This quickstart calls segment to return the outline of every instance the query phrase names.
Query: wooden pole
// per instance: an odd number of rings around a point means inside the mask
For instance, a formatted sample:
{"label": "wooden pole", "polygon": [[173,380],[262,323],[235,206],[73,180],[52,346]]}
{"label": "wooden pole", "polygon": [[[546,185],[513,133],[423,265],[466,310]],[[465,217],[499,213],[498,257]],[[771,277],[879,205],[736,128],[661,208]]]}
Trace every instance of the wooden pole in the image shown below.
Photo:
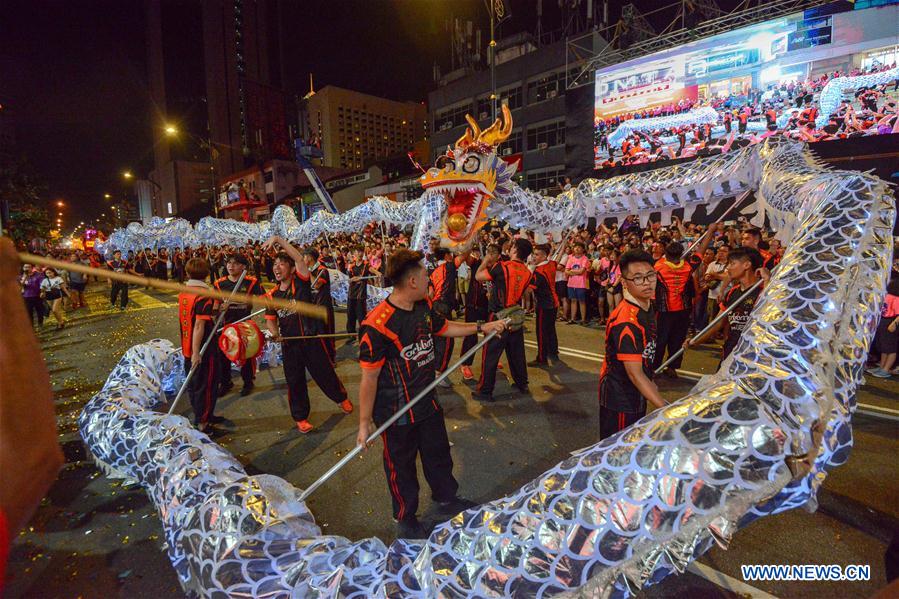
{"label": "wooden pole", "polygon": [[[143,286],[148,286],[168,291],[183,292],[224,301],[228,300],[230,294],[211,288],[189,286],[165,280],[161,280],[86,266],[22,252],[18,254],[23,263],[49,266],[59,270],[65,270]],[[324,307],[304,302],[289,301],[282,299],[248,295],[240,301],[258,307],[289,310],[298,314],[327,322],[327,311]]]}
{"label": "wooden pole", "polygon": [[300,340],[317,339],[333,338],[350,337],[354,337],[358,334],[354,333],[331,333],[329,334],[295,336],[281,337],[280,341]]}

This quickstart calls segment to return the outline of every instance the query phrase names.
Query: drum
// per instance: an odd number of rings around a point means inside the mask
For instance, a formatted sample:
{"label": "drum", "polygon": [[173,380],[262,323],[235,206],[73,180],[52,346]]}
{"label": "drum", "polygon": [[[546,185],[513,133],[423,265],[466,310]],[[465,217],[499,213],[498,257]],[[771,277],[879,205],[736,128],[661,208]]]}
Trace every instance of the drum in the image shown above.
{"label": "drum", "polygon": [[261,331],[256,323],[252,319],[238,323],[226,325],[223,329],[219,341],[219,347],[227,358],[239,366],[243,366],[245,362],[257,356],[261,351],[264,345],[264,339]]}

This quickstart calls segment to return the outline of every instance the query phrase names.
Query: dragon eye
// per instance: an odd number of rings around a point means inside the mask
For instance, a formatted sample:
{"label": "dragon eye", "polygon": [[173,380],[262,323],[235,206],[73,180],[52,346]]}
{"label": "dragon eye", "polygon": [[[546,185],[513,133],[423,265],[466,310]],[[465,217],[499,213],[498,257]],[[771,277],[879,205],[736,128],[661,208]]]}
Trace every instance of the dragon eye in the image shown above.
{"label": "dragon eye", "polygon": [[474,155],[469,155],[465,160],[463,164],[463,171],[467,173],[473,173],[477,172],[480,166],[480,158]]}
{"label": "dragon eye", "polygon": [[454,160],[446,155],[440,155],[435,161],[435,165],[437,169],[444,170],[448,165],[451,170],[455,169],[455,164]]}

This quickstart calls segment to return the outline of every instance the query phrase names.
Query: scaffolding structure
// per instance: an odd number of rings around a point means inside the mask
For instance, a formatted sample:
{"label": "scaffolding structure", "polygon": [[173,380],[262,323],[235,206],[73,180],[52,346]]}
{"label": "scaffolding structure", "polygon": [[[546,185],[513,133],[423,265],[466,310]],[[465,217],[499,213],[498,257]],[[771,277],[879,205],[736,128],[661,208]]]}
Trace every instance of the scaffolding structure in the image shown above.
{"label": "scaffolding structure", "polygon": [[[731,12],[691,26],[687,25],[688,18],[697,13],[707,15],[721,12],[715,5],[707,0],[681,0],[641,15],[631,4],[631,10],[623,11],[620,22],[568,39],[566,56],[567,90],[593,83],[595,70],[611,65],[620,63],[747,26],[779,18],[824,4],[821,0],[760,0],[756,3],[747,0]],[[664,10],[677,11],[670,25],[658,35],[648,35],[652,29],[644,17]],[[636,40],[628,39],[622,33],[640,32]],[[611,39],[607,44],[597,49],[597,39]]]}

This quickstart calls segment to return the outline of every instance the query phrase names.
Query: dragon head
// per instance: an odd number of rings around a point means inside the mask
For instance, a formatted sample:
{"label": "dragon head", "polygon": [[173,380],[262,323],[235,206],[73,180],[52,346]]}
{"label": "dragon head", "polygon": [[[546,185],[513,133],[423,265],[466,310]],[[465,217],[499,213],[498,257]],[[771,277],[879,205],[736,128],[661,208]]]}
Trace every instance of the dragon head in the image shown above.
{"label": "dragon head", "polygon": [[427,191],[442,193],[447,204],[447,211],[440,228],[439,236],[443,246],[458,249],[465,249],[473,241],[475,233],[486,223],[486,209],[492,199],[503,193],[511,192],[512,179],[517,167],[506,163],[496,153],[496,148],[510,136],[512,128],[512,117],[507,105],[502,105],[503,119],[497,118],[493,124],[482,131],[473,117],[465,115],[469,125],[464,134],[446,154],[437,159],[435,166],[420,177],[422,187]]}

